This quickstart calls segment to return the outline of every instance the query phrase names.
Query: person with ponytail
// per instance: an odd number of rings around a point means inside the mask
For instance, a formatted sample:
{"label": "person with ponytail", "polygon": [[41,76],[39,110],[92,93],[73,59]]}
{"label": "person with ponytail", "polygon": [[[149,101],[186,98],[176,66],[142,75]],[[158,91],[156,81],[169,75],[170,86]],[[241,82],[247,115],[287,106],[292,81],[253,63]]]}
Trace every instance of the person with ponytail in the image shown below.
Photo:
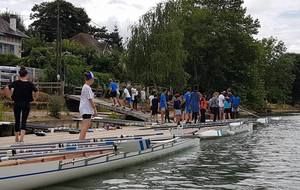
{"label": "person with ponytail", "polygon": [[30,104],[34,99],[33,100],[33,95],[38,91],[34,84],[30,81],[28,79],[28,73],[25,67],[21,67],[19,71],[19,75],[18,80],[14,81],[6,88],[7,94],[12,97],[11,98],[14,102],[14,106],[13,108],[15,120],[15,141],[16,143],[20,143],[24,142],[24,137],[26,133],[26,126],[27,120],[30,110]]}

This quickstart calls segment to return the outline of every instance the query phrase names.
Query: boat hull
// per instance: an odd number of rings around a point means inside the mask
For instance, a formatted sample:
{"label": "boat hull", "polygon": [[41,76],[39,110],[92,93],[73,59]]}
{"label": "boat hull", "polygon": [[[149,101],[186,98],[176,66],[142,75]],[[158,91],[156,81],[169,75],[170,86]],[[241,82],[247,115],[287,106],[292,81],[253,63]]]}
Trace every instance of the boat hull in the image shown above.
{"label": "boat hull", "polygon": [[36,188],[50,185],[74,179],[99,173],[129,166],[151,160],[189,148],[199,145],[199,139],[188,139],[164,145],[138,152],[129,153],[125,154],[121,153],[116,155],[102,157],[88,161],[85,159],[75,161],[63,162],[56,161],[40,163],[3,167],[0,170],[0,185],[1,189],[14,190],[23,190]]}
{"label": "boat hull", "polygon": [[213,129],[202,132],[197,135],[201,138],[199,139],[214,139],[224,137],[231,136],[243,133],[245,133],[253,131],[253,124],[251,123],[247,124],[233,125],[231,125],[224,127],[221,129]]}

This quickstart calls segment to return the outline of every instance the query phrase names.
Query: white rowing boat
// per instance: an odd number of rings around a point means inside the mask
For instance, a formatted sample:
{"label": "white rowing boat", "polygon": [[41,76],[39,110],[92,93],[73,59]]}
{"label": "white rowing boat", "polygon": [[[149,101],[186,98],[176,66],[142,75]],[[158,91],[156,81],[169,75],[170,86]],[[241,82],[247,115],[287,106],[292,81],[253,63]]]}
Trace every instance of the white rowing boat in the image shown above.
{"label": "white rowing boat", "polygon": [[[61,159],[56,159],[60,156],[56,154],[56,157],[44,155],[45,156],[42,161],[38,158],[34,158],[22,160],[22,155],[17,159],[0,162],[0,188],[7,190],[23,190],[36,188],[78,178],[102,172],[116,169],[139,163],[161,157],[182,150],[199,145],[199,139],[185,139],[177,138],[171,141],[169,140],[147,147],[147,143],[140,140],[131,141],[131,144],[127,143],[128,147],[124,144],[119,144],[122,152],[115,152],[107,150],[102,151],[101,147],[95,152],[98,154],[85,155],[80,152],[80,157],[76,151],[67,159],[62,152]],[[11,161],[16,161],[17,165],[11,164],[13,165],[7,164]],[[127,148],[127,152],[122,150]]]}
{"label": "white rowing boat", "polygon": [[213,139],[222,137],[231,136],[243,133],[252,132],[253,130],[253,123],[233,123],[218,129],[210,129],[206,131],[200,132],[197,133],[197,134],[200,138],[201,139]]}

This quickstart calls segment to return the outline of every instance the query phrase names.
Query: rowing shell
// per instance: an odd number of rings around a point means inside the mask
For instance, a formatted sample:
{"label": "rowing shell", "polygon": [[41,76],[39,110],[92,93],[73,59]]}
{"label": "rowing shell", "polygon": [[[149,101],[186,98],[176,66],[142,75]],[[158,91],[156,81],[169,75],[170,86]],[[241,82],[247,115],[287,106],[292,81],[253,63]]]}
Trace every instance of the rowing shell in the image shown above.
{"label": "rowing shell", "polygon": [[201,139],[213,139],[222,137],[231,136],[243,133],[245,133],[253,131],[253,125],[252,123],[242,124],[242,123],[238,125],[238,124],[231,125],[224,127],[221,129],[211,129],[203,132],[199,132],[198,135]]}
{"label": "rowing shell", "polygon": [[147,149],[136,152],[122,153],[103,155],[67,160],[52,161],[18,165],[14,166],[6,166],[0,168],[0,185],[1,189],[14,190],[23,190],[36,188],[53,184],[82,177],[116,169],[140,163],[154,159],[192,147],[199,146],[199,139],[177,139],[177,140],[155,145]]}

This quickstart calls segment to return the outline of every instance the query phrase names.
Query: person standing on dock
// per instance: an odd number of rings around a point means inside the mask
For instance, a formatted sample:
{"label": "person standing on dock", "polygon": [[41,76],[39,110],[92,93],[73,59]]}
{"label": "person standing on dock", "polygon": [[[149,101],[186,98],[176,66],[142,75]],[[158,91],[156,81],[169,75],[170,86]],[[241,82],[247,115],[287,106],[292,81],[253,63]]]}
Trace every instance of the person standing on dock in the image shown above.
{"label": "person standing on dock", "polygon": [[190,86],[187,90],[187,91],[184,95],[185,112],[185,117],[186,123],[191,123],[192,115],[192,113],[190,105],[191,90]]}
{"label": "person standing on dock", "polygon": [[131,97],[131,96],[129,92],[128,87],[125,86],[123,92],[125,100],[124,99],[125,103],[125,106],[127,104],[132,110]]}
{"label": "person standing on dock", "polygon": [[117,96],[117,91],[118,87],[117,83],[116,83],[111,79],[109,79],[109,92],[110,96],[112,99],[113,105],[116,106],[118,105]]}
{"label": "person standing on dock", "polygon": [[157,97],[157,95],[158,94],[154,93],[153,98],[149,101],[151,101],[151,115],[154,120],[158,123],[158,111],[159,101]]}
{"label": "person standing on dock", "polygon": [[19,73],[19,79],[10,84],[6,89],[7,94],[11,97],[14,102],[14,108],[13,108],[15,120],[15,142],[17,143],[22,142],[20,143],[24,142],[24,137],[26,133],[26,125],[30,110],[30,102],[34,101],[33,95],[38,91],[34,84],[32,82],[28,81],[28,73],[25,67],[21,67]]}
{"label": "person standing on dock", "polygon": [[226,95],[225,98],[224,107],[225,119],[231,119],[231,107],[232,107],[230,99],[228,95]]}
{"label": "person standing on dock", "polygon": [[211,112],[213,115],[213,121],[215,122],[219,113],[219,100],[218,98],[219,94],[220,93],[216,92],[212,95],[214,96],[209,100],[209,105]]}
{"label": "person standing on dock", "polygon": [[191,94],[190,101],[190,105],[192,112],[192,121],[193,119],[195,124],[196,124],[198,119],[198,116],[200,111],[199,104],[200,106],[199,100],[200,102],[200,97],[199,93],[196,88],[195,86],[194,89],[192,93]]}
{"label": "person standing on dock", "polygon": [[237,95],[236,95],[233,100],[233,111],[234,119],[238,118],[240,109],[241,100],[239,96]]}
{"label": "person standing on dock", "polygon": [[145,107],[146,99],[146,95],[145,88],[142,88],[141,93],[140,91],[141,103],[141,111],[144,112],[145,112]]}
{"label": "person standing on dock", "polygon": [[97,114],[97,110],[95,104],[93,100],[94,98],[94,94],[92,91],[91,86],[94,82],[94,76],[92,72],[87,72],[85,75],[85,83],[82,88],[80,100],[79,110],[80,114],[82,117],[82,126],[79,138],[79,140],[84,140],[86,137],[86,133],[91,126],[91,119],[93,115],[96,116]]}
{"label": "person standing on dock", "polygon": [[224,106],[225,98],[224,94],[225,96],[225,91],[224,91],[218,96],[219,106],[219,118],[220,120],[224,120],[225,119],[224,114]]}
{"label": "person standing on dock", "polygon": [[206,119],[206,115],[205,115],[206,113],[207,108],[208,110],[208,104],[206,99],[206,95],[204,93],[201,97],[200,102],[200,121],[201,123],[205,123]]}
{"label": "person standing on dock", "polygon": [[181,113],[181,105],[180,94],[176,94],[175,97],[176,99],[174,100],[173,107],[175,111],[175,117],[173,117],[177,120],[175,121],[179,127],[180,125],[182,111]]}
{"label": "person standing on dock", "polygon": [[167,89],[163,91],[160,96],[160,106],[161,118],[161,122],[163,123],[167,122],[165,120],[165,114],[167,107],[167,99],[166,97]]}

